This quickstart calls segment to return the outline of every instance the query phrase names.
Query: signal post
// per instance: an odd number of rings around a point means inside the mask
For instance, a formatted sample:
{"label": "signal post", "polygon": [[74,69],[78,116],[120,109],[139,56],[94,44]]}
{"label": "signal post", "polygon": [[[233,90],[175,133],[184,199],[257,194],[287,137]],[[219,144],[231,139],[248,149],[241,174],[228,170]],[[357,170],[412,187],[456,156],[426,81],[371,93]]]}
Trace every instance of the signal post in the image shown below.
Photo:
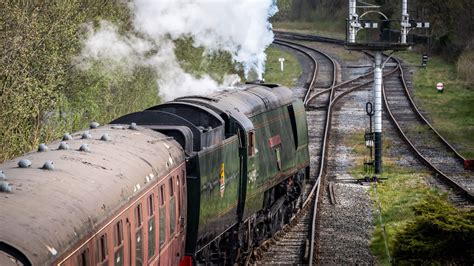
{"label": "signal post", "polygon": [[[366,106],[370,106],[370,113],[367,109],[367,113],[370,117],[370,132],[365,134],[365,141],[370,150],[374,149],[373,158],[364,165],[373,168],[373,172],[376,177],[382,173],[382,149],[383,145],[382,124],[383,111],[382,104],[383,70],[385,63],[389,60],[390,56],[384,60],[384,52],[389,51],[393,52],[407,49],[414,44],[407,42],[407,34],[412,28],[429,27],[429,23],[415,23],[409,19],[407,7],[408,5],[407,0],[402,0],[402,11],[400,25],[401,25],[400,34],[396,39],[392,39],[392,32],[390,28],[380,28],[381,24],[385,26],[390,25],[391,20],[384,14],[377,10],[381,7],[363,2],[364,6],[359,6],[365,10],[360,16],[357,13],[357,0],[349,0],[349,13],[347,21],[346,42],[346,50],[370,51],[374,56],[373,103],[369,102]],[[374,40],[366,37],[366,40],[357,40],[357,33],[361,30],[370,30],[376,29],[380,31],[382,38]],[[380,19],[378,20],[364,20],[364,17],[375,12]],[[367,33],[366,36],[371,36]],[[420,27],[415,25],[421,25]]]}

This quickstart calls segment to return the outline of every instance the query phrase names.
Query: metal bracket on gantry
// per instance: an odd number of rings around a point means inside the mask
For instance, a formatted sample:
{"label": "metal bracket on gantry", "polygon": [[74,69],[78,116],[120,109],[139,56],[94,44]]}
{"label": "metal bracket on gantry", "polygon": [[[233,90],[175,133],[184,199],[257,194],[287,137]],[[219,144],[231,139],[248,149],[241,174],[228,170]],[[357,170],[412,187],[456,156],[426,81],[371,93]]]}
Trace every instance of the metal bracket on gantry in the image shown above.
{"label": "metal bracket on gantry", "polygon": [[355,43],[357,34],[361,29],[368,28],[377,28],[379,24],[375,23],[372,23],[364,22],[360,20],[364,15],[360,16],[357,13],[357,8],[371,9],[372,8],[379,8],[380,6],[375,5],[368,3],[360,1],[359,2],[364,5],[360,6],[357,6],[357,0],[349,0],[349,7],[348,30],[348,39],[347,41],[351,43]]}
{"label": "metal bracket on gantry", "polygon": [[402,3],[402,15],[400,24],[401,26],[401,36],[400,41],[403,45],[407,43],[407,36],[409,32],[413,29],[418,28],[423,28],[427,29],[431,27],[429,22],[415,22],[414,20],[410,20],[410,18],[408,12],[408,0],[403,0]]}
{"label": "metal bracket on gantry", "polygon": [[[373,103],[370,103],[370,129],[365,136],[366,145],[370,146],[371,155],[371,159],[367,160],[365,165],[368,170],[369,166],[373,166],[374,174],[378,175],[382,173],[382,101],[383,69],[385,64],[389,59],[391,55],[384,60],[384,51],[395,51],[408,49],[411,44],[407,44],[406,39],[406,35],[413,26],[408,14],[407,7],[407,0],[403,0],[402,9],[402,19],[401,23],[402,27],[400,38],[391,38],[390,20],[386,15],[375,9],[380,7],[359,1],[363,5],[358,7],[367,9],[359,16],[357,13],[357,0],[349,0],[349,16],[347,20],[346,44],[346,48],[350,50],[372,51],[374,55],[374,72],[373,95]],[[366,32],[366,42],[358,42],[357,37],[357,32],[362,29],[378,29],[380,24],[379,32]],[[375,13],[378,17],[376,20],[362,20],[366,15]],[[422,23],[422,26],[429,26],[429,23]],[[375,40],[367,37],[375,37]],[[374,153],[372,158],[372,147]],[[383,36],[388,33],[386,37]]]}

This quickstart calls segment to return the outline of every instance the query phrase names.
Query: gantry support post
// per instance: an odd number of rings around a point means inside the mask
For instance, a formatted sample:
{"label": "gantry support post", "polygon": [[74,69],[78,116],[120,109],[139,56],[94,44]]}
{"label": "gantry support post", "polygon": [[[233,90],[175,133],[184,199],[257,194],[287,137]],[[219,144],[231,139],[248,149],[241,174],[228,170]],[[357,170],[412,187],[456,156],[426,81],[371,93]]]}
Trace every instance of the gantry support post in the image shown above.
{"label": "gantry support post", "polygon": [[359,22],[358,16],[356,12],[356,0],[349,0],[349,16],[348,20],[349,26],[349,31],[348,42],[351,43],[355,43],[356,39],[356,35],[361,26]]}
{"label": "gantry support post", "polygon": [[411,25],[409,20],[408,7],[407,0],[403,0],[402,3],[402,10],[401,29],[401,42],[402,44],[406,44],[407,42],[407,35],[410,29]]}
{"label": "gantry support post", "polygon": [[376,51],[375,56],[374,82],[373,92],[374,92],[374,143],[375,174],[381,174],[382,170],[382,74],[383,70],[382,57],[382,51]]}

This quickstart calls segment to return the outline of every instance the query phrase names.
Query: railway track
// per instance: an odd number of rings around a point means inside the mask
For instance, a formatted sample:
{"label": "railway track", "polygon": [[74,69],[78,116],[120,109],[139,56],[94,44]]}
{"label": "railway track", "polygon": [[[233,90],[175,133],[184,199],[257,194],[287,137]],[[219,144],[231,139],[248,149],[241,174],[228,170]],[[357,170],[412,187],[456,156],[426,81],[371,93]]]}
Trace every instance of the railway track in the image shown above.
{"label": "railway track", "polygon": [[[400,62],[396,59],[391,59],[384,70],[384,103],[387,114],[391,119],[401,138],[409,145],[416,156],[435,173],[438,181],[435,185],[449,192],[449,198],[458,206],[472,206],[472,177],[472,172],[465,171],[462,166],[464,159],[430,124],[419,111],[411,98]],[[330,86],[322,83],[321,74],[328,71],[322,71],[321,63],[328,60],[321,59],[322,55],[315,55],[310,51],[308,57],[313,57],[315,72],[312,83],[313,90],[307,90],[304,96],[308,114],[308,125],[321,124],[326,121],[324,134],[310,129],[311,150],[317,150],[321,157],[325,157],[326,147],[320,148],[316,143],[322,143],[318,136],[329,135],[332,108],[345,94],[360,88],[367,88],[373,81],[373,71],[369,72],[356,78],[338,84],[334,83]],[[287,228],[270,241],[260,253],[257,263],[268,264],[282,263],[287,264],[317,263],[315,246],[317,240],[314,235],[317,216],[317,205],[312,204],[313,212],[304,210],[299,218],[294,221],[292,226]],[[299,50],[307,51],[309,47],[280,38],[286,38],[296,41],[315,41],[343,45],[343,41],[315,36],[296,34],[286,34],[277,32],[278,44]],[[323,176],[325,169],[323,164],[318,173],[311,176],[318,176],[317,197],[319,197],[319,189],[325,187]],[[328,196],[331,204],[338,204],[329,179]],[[300,242],[305,234],[311,234],[310,238],[303,244],[294,245],[294,239]],[[326,117],[322,120],[320,115],[314,115],[318,112],[326,113]],[[315,166],[319,166],[322,161],[318,160]],[[312,222],[307,218],[312,214]],[[292,258],[291,262],[287,260],[287,256]],[[311,231],[307,231],[311,226]]]}
{"label": "railway track", "polygon": [[364,88],[372,82],[372,71],[350,80],[336,84],[338,72],[337,63],[327,54],[319,50],[297,43],[286,40],[278,39],[275,43],[295,50],[306,55],[313,63],[313,75],[305,93],[299,95],[304,101],[306,107],[309,130],[310,148],[311,157],[316,159],[312,161],[311,167],[312,171],[311,175],[316,177],[310,185],[308,195],[299,214],[294,218],[292,222],[274,237],[255,250],[252,263],[261,264],[312,264],[316,262],[315,247],[315,230],[317,217],[317,200],[320,196],[320,189],[325,186],[325,162],[327,155],[327,147],[329,134],[331,126],[331,118],[333,110],[339,100],[347,94],[357,89]]}
{"label": "railway track", "polygon": [[408,89],[401,63],[397,58],[392,59],[397,65],[395,70],[390,70],[388,75],[385,76],[383,90],[385,108],[400,136],[411,148],[418,158],[434,172],[437,178],[435,185],[445,191],[449,192],[448,196],[453,203],[458,206],[471,206],[474,199],[474,184],[473,180],[474,176],[473,172],[463,168],[463,163],[465,159],[438,133],[421,113],[415,105]]}
{"label": "railway track", "polygon": [[[474,183],[472,179],[474,176],[473,172],[463,168],[463,164],[466,159],[437,131],[421,113],[414,102],[407,85],[401,63],[397,58],[392,58],[394,66],[384,68],[384,83],[383,90],[384,106],[391,120],[400,136],[410,147],[415,155],[430,169],[434,172],[436,178],[432,184],[444,191],[448,192],[450,200],[456,205],[462,207],[466,206],[473,207],[474,197]],[[282,32],[276,32],[277,36],[289,38],[295,40],[331,43],[339,45],[344,45],[344,41],[335,39],[303,34],[293,34]],[[347,81],[347,83],[362,82],[364,85],[372,82],[364,82],[374,73],[371,72],[361,76],[357,79]],[[335,87],[341,87],[346,85],[341,83]],[[368,56],[373,56],[367,53]]]}
{"label": "railway track", "polygon": [[[312,63],[313,67],[313,73],[306,92],[300,94],[308,111],[307,115],[308,119],[311,157],[317,159],[312,161],[311,167],[312,171],[311,176],[317,177],[309,181],[306,187],[306,196],[301,211],[279,232],[271,239],[265,242],[259,247],[254,250],[251,263],[262,264],[305,264],[312,260],[314,247],[314,228],[316,216],[317,204],[324,168],[328,135],[330,127],[331,105],[334,94],[332,89],[336,85],[337,69],[336,62],[326,54],[321,51],[314,49],[295,43],[279,39],[275,43],[298,51],[308,57]],[[325,93],[324,97],[314,97],[314,95],[322,92]]]}
{"label": "railway track", "polygon": [[[336,85],[337,68],[333,59],[321,51],[307,46],[284,39],[278,38],[275,43],[295,50],[306,55],[312,61],[314,71],[307,90],[299,95],[303,99],[307,109],[308,123],[309,127],[324,124],[324,127],[310,128],[309,132],[311,156],[318,159],[311,165],[313,171],[311,176],[315,176],[312,183],[302,209],[294,219],[271,239],[255,250],[251,263],[264,264],[316,264],[315,245],[316,241],[315,236],[318,202],[320,188],[325,186],[323,177],[325,173],[324,161],[327,153],[327,140],[331,125],[331,117],[332,109],[343,96],[355,90],[369,86],[373,81],[373,71]],[[463,157],[438,133],[420,113],[410,96],[403,74],[403,70],[400,63],[397,59],[393,59],[391,63],[384,69],[384,98],[386,111],[393,122],[403,140],[408,143],[414,152],[428,167],[434,171],[447,192],[454,188],[455,192],[450,194],[450,199],[458,205],[465,206],[472,203],[472,176],[472,172],[466,171],[462,168]],[[283,35],[277,32],[277,36],[288,38],[293,40],[326,42],[343,45],[343,41],[313,36],[305,36]],[[412,128],[426,128],[424,136]],[[331,194],[334,190],[329,187],[329,198],[335,203],[335,197]],[[414,122],[419,123],[413,127]]]}

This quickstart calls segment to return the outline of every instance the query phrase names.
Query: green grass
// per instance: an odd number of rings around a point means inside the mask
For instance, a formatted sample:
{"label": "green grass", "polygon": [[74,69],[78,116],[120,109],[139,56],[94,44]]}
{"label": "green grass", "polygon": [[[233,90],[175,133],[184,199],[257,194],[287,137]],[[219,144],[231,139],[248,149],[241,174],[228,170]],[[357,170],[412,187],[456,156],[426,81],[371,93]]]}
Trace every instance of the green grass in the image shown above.
{"label": "green grass", "polygon": [[[428,113],[428,118],[433,122],[432,124],[440,133],[444,137],[457,148],[459,152],[468,158],[474,158],[474,88],[466,83],[463,79],[457,78],[456,66],[437,57],[430,57],[428,63],[427,69],[417,69],[414,78],[414,96],[419,107]],[[410,65],[419,65],[421,62],[421,55],[417,53],[410,51],[397,54]],[[444,93],[437,93],[435,86],[439,82],[444,83],[445,87]]]}
{"label": "green grass", "polygon": [[370,192],[371,196],[374,201],[374,217],[375,228],[370,246],[379,263],[385,265],[389,265],[390,261],[386,251],[385,242],[382,225],[380,219],[380,213],[378,209],[380,203],[381,215],[385,230],[389,252],[393,255],[393,251],[396,244],[397,236],[406,228],[407,224],[415,219],[415,214],[412,208],[431,192],[423,179],[424,174],[414,172],[409,169],[396,166],[384,166],[384,171],[382,176],[388,179],[378,184],[373,186]]}
{"label": "green grass", "polygon": [[[223,82],[224,76],[227,74],[234,74],[238,72],[230,54],[225,52],[217,52],[210,54],[206,54],[204,47],[195,47],[191,38],[183,38],[175,41],[175,50],[176,56],[181,66],[185,72],[190,73],[197,77],[201,77],[204,75],[208,75],[219,82]],[[239,72],[239,76],[243,76],[243,72]]]}
{"label": "green grass", "polygon": [[[414,219],[414,214],[411,208],[418,202],[424,193],[428,193],[428,188],[423,180],[424,173],[417,173],[413,170],[396,165],[396,161],[400,159],[387,156],[389,150],[394,144],[388,139],[384,139],[383,144],[383,173],[382,177],[388,179],[377,185],[377,189],[373,186],[370,191],[370,195],[374,202],[373,213],[375,228],[370,246],[373,254],[377,259],[378,263],[384,265],[390,265],[390,261],[386,252],[385,243],[378,208],[379,202],[382,210],[382,221],[384,222],[389,250],[392,253],[396,235],[403,230],[407,223]],[[348,171],[354,178],[362,178],[367,175],[364,170],[363,165],[364,159],[369,157],[369,150],[364,144],[364,131],[355,131],[354,133],[344,136],[342,141],[351,148],[356,158],[356,165]]]}
{"label": "green grass", "polygon": [[[396,163],[402,157],[389,157],[389,152],[393,145],[392,141],[384,138],[383,149],[383,173],[381,177],[387,179],[371,187],[370,194],[374,203],[373,210],[373,222],[375,226],[370,245],[373,254],[377,259],[377,263],[383,265],[399,264],[446,263],[458,262],[463,263],[472,261],[472,256],[467,255],[473,250],[474,228],[473,211],[457,210],[446,201],[446,196],[429,187],[425,180],[428,176],[428,173],[401,166]],[[342,141],[351,148],[356,158],[356,166],[349,170],[350,174],[358,179],[366,175],[363,168],[363,159],[368,156],[368,150],[363,143],[363,131],[357,131],[343,137]],[[448,247],[462,246],[452,250]],[[383,229],[385,229],[386,240],[383,233]],[[387,245],[389,253],[387,255],[386,246]]]}
{"label": "green grass", "polygon": [[320,36],[339,39],[344,40],[345,38],[345,25],[343,20],[342,23],[334,23],[334,21],[328,21],[323,20],[316,22],[274,22],[272,27],[276,30],[287,31],[292,31],[300,33],[317,35]]}
{"label": "green grass", "polygon": [[[342,141],[351,148],[356,160],[356,167],[349,169],[348,173],[357,178],[363,178],[366,174],[363,167],[364,160],[369,159],[369,149],[365,146],[364,137],[364,131],[355,131],[351,134],[348,134],[342,137]],[[391,168],[395,167],[395,162],[401,158],[392,158],[385,155],[393,145],[393,142],[389,139],[383,139],[382,147],[384,156],[383,161],[383,171],[385,171],[385,168]]]}
{"label": "green grass", "polygon": [[[296,57],[293,56],[293,54],[286,52],[274,47],[271,47],[266,50],[267,55],[266,70],[264,76],[265,82],[270,83],[274,83],[290,87],[294,87],[299,77],[302,73],[301,65],[299,63]],[[284,71],[281,71],[280,66],[279,58],[284,58]]]}

